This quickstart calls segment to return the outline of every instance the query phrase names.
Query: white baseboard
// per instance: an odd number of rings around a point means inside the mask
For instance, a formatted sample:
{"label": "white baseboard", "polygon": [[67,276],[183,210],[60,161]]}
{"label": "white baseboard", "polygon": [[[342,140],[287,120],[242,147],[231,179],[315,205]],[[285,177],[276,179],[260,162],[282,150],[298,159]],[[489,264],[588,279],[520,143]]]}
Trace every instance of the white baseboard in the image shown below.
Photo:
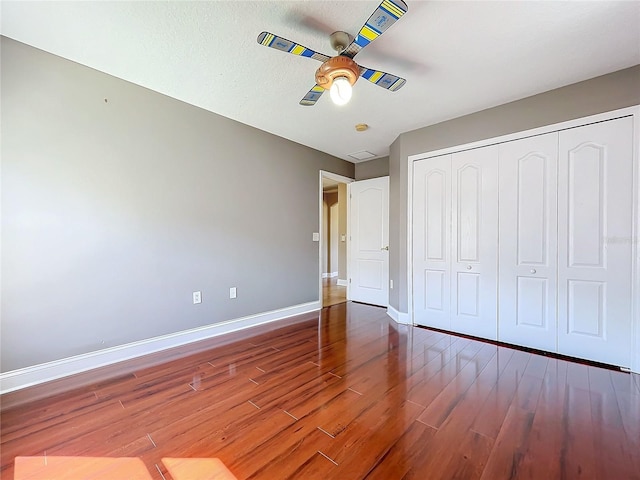
{"label": "white baseboard", "polygon": [[143,340],[50,362],[7,372],[0,374],[0,395],[10,392],[108,365],[179,346],[198,341],[298,315],[320,310],[321,306],[319,300],[302,304],[222,322],[210,325]]}
{"label": "white baseboard", "polygon": [[322,278],[333,278],[338,276],[338,272],[329,272],[325,273],[322,273]]}
{"label": "white baseboard", "polygon": [[337,281],[337,285],[340,286],[347,286],[348,283],[346,279],[338,279]]}
{"label": "white baseboard", "polygon": [[408,313],[400,312],[391,306],[387,306],[387,313],[396,323],[410,325],[412,324]]}

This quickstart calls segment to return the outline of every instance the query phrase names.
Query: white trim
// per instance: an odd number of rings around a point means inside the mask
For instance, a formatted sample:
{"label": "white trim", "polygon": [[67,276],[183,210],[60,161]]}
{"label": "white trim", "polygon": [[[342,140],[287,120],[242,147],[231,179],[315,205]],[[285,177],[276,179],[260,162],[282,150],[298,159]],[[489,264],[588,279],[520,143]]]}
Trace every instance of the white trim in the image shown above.
{"label": "white trim", "polygon": [[351,184],[347,184],[347,228],[346,247],[347,255],[346,272],[347,276],[346,291],[346,297],[347,301],[351,301],[350,281],[351,283],[351,265],[350,267],[351,259],[351,228],[352,230],[351,221]]}
{"label": "white trim", "polygon": [[322,273],[322,278],[334,278],[338,276],[338,272],[332,272],[328,273]]}
{"label": "white trim", "polygon": [[401,312],[389,305],[387,308],[387,313],[395,322],[399,324],[412,325],[411,320],[409,314]]}
{"label": "white trim", "polygon": [[[322,256],[324,244],[323,233],[323,177],[328,178],[341,183],[349,184],[355,181],[354,179],[330,172],[321,170],[319,172],[319,187],[318,216],[319,231],[318,254],[318,301],[321,304],[323,296],[323,286],[322,279],[328,277],[324,277],[324,272],[322,272],[323,265],[323,260]],[[347,236],[349,229],[349,190],[347,187]],[[349,256],[349,246],[347,242],[347,261]]]}
{"label": "white trim", "polygon": [[407,176],[408,180],[407,191],[407,223],[406,227],[407,259],[407,270],[406,274],[407,286],[406,290],[407,304],[407,314],[412,324],[416,325],[413,309],[413,230],[413,171],[414,163],[411,159],[407,166]]}
{"label": "white trim", "polygon": [[631,372],[640,373],[640,248],[638,244],[640,240],[640,196],[638,192],[640,185],[640,105],[638,105],[553,124],[478,141],[407,156],[407,275],[408,279],[407,288],[409,318],[413,319],[413,258],[412,243],[413,231],[412,227],[413,197],[412,191],[413,183],[413,165],[415,161],[511,141],[587,125],[629,116],[633,117],[634,145],[633,159],[634,177],[634,215],[632,255],[633,266],[632,291],[632,337]]}
{"label": "white trim", "polygon": [[347,280],[345,279],[338,279],[337,281],[337,285],[340,286],[347,286],[348,284]]}
{"label": "white trim", "polygon": [[322,170],[320,170],[321,177],[325,177],[341,183],[349,184],[355,181],[353,178],[348,177]]}
{"label": "white trim", "polygon": [[247,316],[227,321],[143,340],[50,362],[7,372],[0,374],[0,394],[4,394],[31,386],[105,366],[164,350],[275,321],[298,315],[320,310],[321,306],[319,300],[289,307]]}
{"label": "white trim", "polygon": [[632,354],[631,371],[640,375],[640,191],[640,106],[635,107],[633,119],[633,133],[634,137],[633,146],[634,150],[633,155],[634,160],[633,164],[634,172],[634,197],[633,207],[635,210],[633,217],[635,221],[632,227],[632,261],[636,263],[632,267],[633,276],[632,277],[632,318],[636,320],[632,325]]}

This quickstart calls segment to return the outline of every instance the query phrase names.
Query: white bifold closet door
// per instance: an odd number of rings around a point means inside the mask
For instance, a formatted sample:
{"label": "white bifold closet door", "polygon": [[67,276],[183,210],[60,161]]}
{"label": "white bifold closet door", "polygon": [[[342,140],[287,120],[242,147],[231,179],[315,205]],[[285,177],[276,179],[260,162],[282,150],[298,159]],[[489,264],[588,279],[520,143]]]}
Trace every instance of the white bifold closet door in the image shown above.
{"label": "white bifold closet door", "polygon": [[497,146],[491,146],[452,154],[452,231],[451,235],[452,253],[451,278],[451,327],[453,331],[494,340],[497,339],[497,262],[498,240],[498,179],[497,175],[498,161]]}
{"label": "white bifold closet door", "polygon": [[451,330],[450,306],[451,262],[451,154],[414,163],[413,222],[413,278],[414,300],[414,321],[418,324],[446,330]]}
{"label": "white bifold closet door", "polygon": [[628,117],[559,132],[558,188],[558,349],[560,353],[616,365],[629,366],[631,357],[632,316],[631,303],[632,270],[633,154],[633,119]]}
{"label": "white bifold closet door", "polygon": [[413,230],[414,321],[418,324],[491,339],[497,339],[497,199],[497,151],[494,146],[414,162]]}
{"label": "white bifold closet door", "polygon": [[557,350],[557,317],[556,313],[557,281],[557,166],[558,132],[508,142],[500,145],[499,156],[499,243],[499,341],[553,352]]}

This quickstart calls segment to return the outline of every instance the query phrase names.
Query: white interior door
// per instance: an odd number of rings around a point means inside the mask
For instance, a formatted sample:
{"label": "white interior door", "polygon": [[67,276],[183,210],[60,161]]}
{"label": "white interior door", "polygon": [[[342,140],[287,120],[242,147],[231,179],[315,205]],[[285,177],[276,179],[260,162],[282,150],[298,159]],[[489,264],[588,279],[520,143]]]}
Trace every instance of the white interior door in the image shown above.
{"label": "white interior door", "polygon": [[389,237],[389,177],[383,177],[354,182],[348,185],[350,196],[350,237],[349,272],[350,281],[348,287],[348,296],[350,300],[388,307],[389,261],[388,253]]}
{"label": "white interior door", "polygon": [[556,307],[557,285],[557,174],[558,132],[504,143],[499,148],[499,313],[498,340],[553,352],[557,351],[557,326]]}
{"label": "white interior door", "polygon": [[420,325],[449,330],[451,326],[450,312],[451,258],[451,154],[439,157],[422,160],[414,163],[413,214],[413,280],[414,322]]}
{"label": "white interior door", "polygon": [[451,285],[451,330],[458,332],[490,339],[497,339],[497,253],[498,231],[498,183],[497,178],[498,156],[497,146],[490,146],[453,154],[451,163],[452,181],[452,230],[451,234],[452,254]]}
{"label": "white interior door", "polygon": [[631,361],[632,314],[631,309],[632,262],[633,140],[633,119],[628,117],[562,131],[559,136],[558,217],[559,242],[558,299],[558,351],[564,354],[622,366],[629,366]]}

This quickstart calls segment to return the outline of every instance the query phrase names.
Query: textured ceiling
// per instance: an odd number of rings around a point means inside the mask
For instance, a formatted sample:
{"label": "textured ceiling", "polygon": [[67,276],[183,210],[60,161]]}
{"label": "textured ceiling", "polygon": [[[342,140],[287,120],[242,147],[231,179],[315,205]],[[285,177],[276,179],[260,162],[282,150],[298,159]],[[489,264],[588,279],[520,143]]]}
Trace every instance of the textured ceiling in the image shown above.
{"label": "textured ceiling", "polygon": [[[640,1],[594,1],[584,2],[526,1],[489,2],[407,1],[409,13],[354,58],[358,63],[406,78],[408,83],[394,94],[361,79],[355,85],[352,101],[344,107],[334,106],[326,93],[314,107],[303,107],[297,103],[314,84],[314,74],[320,63],[311,59],[290,55],[256,44],[256,35],[265,30],[332,56],[327,34],[338,29],[354,35],[378,5],[378,0],[349,1],[169,2],[57,2],[17,2],[1,1],[1,31],[3,35],[310,147],[353,161],[349,154],[367,150],[377,157],[387,155],[390,143],[401,133],[624,68],[640,64]],[[369,130],[360,134],[353,129],[356,123],[369,123]]]}

